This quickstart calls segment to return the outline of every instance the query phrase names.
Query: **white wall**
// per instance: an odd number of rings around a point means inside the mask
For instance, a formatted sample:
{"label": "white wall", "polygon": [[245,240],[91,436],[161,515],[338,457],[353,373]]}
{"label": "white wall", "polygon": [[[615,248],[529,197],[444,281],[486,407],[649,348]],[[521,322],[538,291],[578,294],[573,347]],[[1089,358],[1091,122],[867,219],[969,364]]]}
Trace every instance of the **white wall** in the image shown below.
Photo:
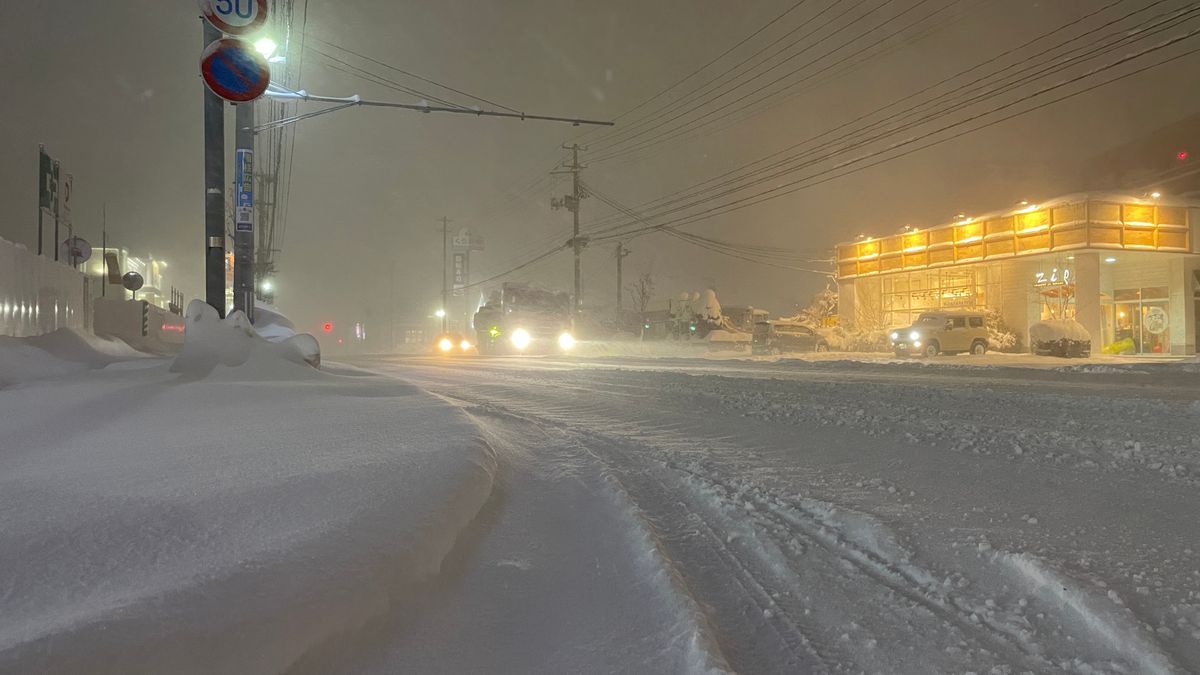
{"label": "white wall", "polygon": [[54,262],[52,258],[41,257],[19,245],[0,239],[0,335],[23,337],[44,334],[63,327],[90,330],[90,308],[84,275],[64,264]]}

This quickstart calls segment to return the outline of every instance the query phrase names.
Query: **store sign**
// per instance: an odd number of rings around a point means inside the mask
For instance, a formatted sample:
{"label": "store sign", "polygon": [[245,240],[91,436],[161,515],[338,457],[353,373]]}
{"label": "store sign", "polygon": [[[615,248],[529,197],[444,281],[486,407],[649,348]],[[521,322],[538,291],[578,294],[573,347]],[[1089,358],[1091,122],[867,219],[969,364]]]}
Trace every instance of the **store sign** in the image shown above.
{"label": "store sign", "polygon": [[464,252],[457,252],[453,254],[453,284],[455,289],[460,289],[467,284],[468,270],[467,254]]}
{"label": "store sign", "polygon": [[1071,283],[1072,274],[1070,269],[1063,269],[1053,268],[1050,272],[1040,271],[1035,273],[1035,287],[1049,286],[1068,285]]}
{"label": "store sign", "polygon": [[1163,334],[1168,329],[1168,314],[1164,308],[1156,306],[1152,306],[1146,308],[1142,323],[1145,330],[1149,333],[1155,335]]}

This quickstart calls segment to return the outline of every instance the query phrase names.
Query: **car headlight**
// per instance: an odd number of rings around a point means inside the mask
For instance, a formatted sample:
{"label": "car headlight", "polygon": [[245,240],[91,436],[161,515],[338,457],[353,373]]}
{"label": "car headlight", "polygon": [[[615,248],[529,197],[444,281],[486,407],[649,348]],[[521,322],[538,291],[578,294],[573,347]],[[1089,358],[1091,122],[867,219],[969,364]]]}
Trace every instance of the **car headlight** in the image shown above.
{"label": "car headlight", "polygon": [[898,340],[899,338],[899,333],[897,332],[892,332],[890,335],[890,339],[894,341]]}
{"label": "car headlight", "polygon": [[564,350],[570,350],[575,346],[576,340],[570,332],[563,332],[558,338],[559,347]]}
{"label": "car headlight", "polygon": [[919,332],[915,331],[914,331],[909,334],[909,339],[914,341],[919,340],[920,336]]}
{"label": "car headlight", "polygon": [[459,345],[461,350],[466,351],[470,350],[472,347],[471,343],[467,340],[464,339]]}
{"label": "car headlight", "polygon": [[443,352],[448,352],[453,349],[453,345],[452,341],[448,338],[444,337],[439,341],[438,345],[439,349]]}
{"label": "car headlight", "polygon": [[525,329],[519,328],[514,330],[510,339],[513,346],[519,350],[525,350],[530,344],[532,339],[529,333]]}

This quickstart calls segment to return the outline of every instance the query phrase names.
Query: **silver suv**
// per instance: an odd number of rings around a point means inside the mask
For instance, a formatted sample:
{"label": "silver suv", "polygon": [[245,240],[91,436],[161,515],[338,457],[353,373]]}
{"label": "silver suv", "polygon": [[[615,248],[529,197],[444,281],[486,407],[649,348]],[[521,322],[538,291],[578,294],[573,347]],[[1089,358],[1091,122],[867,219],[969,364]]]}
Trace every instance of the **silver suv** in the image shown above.
{"label": "silver suv", "polygon": [[986,353],[988,346],[988,335],[984,312],[966,311],[939,311],[922,313],[911,326],[893,330],[890,334],[891,344],[897,356],[907,356],[917,354],[932,357],[941,353],[952,354],[963,352],[979,355]]}

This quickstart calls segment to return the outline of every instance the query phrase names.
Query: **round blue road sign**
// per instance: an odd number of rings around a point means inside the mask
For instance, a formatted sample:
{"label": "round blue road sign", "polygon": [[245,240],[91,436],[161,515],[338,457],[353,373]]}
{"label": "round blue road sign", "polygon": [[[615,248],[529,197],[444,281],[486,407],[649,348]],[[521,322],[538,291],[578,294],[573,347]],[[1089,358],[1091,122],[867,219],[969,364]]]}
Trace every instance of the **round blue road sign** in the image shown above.
{"label": "round blue road sign", "polygon": [[267,89],[270,79],[270,71],[268,62],[249,42],[232,38],[222,38],[211,43],[203,52],[201,62],[201,69],[204,80],[209,89],[225,100],[237,103],[253,101],[262,95]]}

